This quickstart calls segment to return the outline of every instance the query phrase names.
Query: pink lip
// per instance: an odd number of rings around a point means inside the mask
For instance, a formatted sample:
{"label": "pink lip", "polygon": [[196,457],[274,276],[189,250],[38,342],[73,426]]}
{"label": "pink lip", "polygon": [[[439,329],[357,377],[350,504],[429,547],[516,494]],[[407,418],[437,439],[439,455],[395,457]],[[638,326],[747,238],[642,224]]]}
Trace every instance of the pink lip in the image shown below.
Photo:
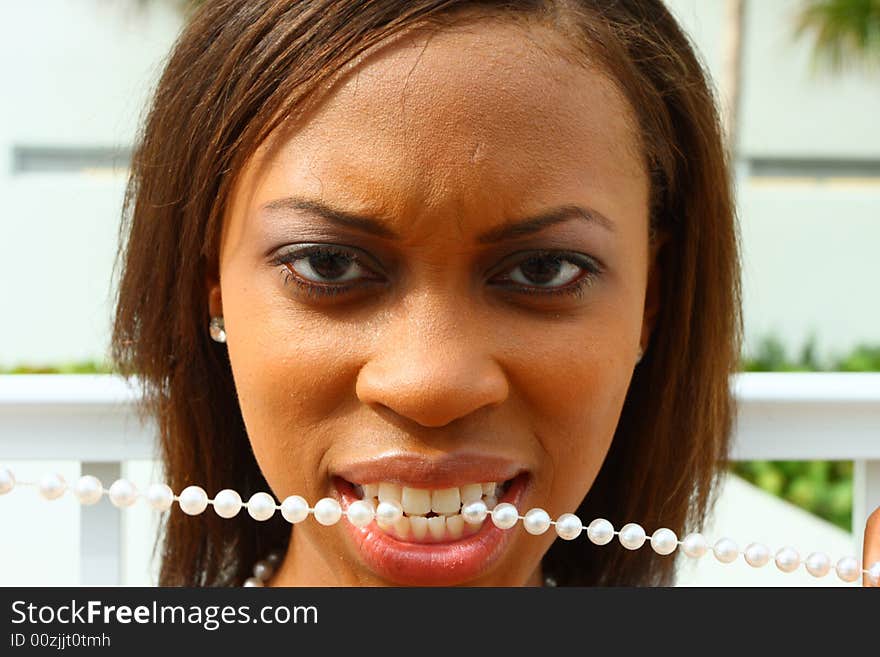
{"label": "pink lip", "polygon": [[495,481],[499,483],[513,478],[528,468],[511,460],[479,453],[458,452],[441,454],[435,457],[428,457],[408,452],[391,452],[373,458],[336,468],[332,473],[352,483],[359,484],[379,482],[390,482],[405,486],[436,489],[458,486],[470,483]]}
{"label": "pink lip", "polygon": [[[343,520],[348,533],[368,567],[383,578],[401,585],[424,586],[448,586],[468,582],[488,571],[502,555],[518,526],[508,530],[497,529],[489,515],[480,529],[475,533],[458,540],[440,543],[415,543],[398,540],[379,529],[374,521],[361,529]],[[528,486],[528,475],[515,476],[500,502],[508,502],[518,506]],[[350,492],[349,487],[337,485],[336,490],[344,510],[356,499]],[[482,474],[467,480],[471,482],[487,480],[504,481],[500,476]],[[457,485],[440,476],[440,484],[422,482],[421,487],[437,487]],[[380,479],[385,482],[394,479]]]}

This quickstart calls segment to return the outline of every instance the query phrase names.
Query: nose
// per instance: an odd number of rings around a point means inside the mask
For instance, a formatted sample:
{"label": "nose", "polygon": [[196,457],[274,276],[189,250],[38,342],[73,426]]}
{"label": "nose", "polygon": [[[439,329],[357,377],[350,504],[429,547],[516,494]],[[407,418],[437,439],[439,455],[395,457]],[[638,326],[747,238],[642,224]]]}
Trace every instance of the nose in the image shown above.
{"label": "nose", "polygon": [[357,395],[364,404],[384,406],[396,413],[425,427],[441,427],[483,408],[498,405],[507,398],[509,391],[508,379],[502,367],[492,356],[493,329],[460,308],[424,299],[394,315],[376,335],[376,350],[360,371],[357,382]]}

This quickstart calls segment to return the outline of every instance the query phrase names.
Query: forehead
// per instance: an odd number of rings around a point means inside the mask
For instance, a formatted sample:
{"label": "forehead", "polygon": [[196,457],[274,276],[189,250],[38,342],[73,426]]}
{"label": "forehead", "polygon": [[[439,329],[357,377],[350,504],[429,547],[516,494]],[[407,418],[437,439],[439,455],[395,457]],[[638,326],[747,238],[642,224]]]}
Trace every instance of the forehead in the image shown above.
{"label": "forehead", "polygon": [[296,192],[326,198],[354,210],[369,210],[418,222],[417,217],[436,219],[431,210],[463,216],[478,208],[482,217],[498,217],[542,206],[554,198],[569,203],[573,186],[589,196],[594,206],[628,195],[635,204],[647,196],[646,178],[633,112],[608,76],[581,56],[579,60],[563,36],[546,26],[509,21],[481,19],[438,28],[415,30],[393,40],[347,70],[321,102],[269,146],[262,146],[244,172],[253,205]]}

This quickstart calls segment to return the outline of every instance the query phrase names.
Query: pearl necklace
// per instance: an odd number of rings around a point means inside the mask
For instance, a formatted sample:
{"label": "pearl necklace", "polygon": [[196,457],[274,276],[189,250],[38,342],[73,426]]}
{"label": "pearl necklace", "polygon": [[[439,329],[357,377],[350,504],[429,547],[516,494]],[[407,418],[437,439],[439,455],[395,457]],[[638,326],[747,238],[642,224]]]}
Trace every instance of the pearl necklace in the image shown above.
{"label": "pearl necklace", "polygon": [[[803,560],[795,548],[786,545],[771,555],[770,549],[762,543],[751,543],[742,551],[732,538],[721,537],[712,546],[701,533],[690,533],[681,540],[668,528],[657,529],[649,537],[641,525],[631,522],[616,530],[607,519],[598,518],[586,525],[573,513],[564,513],[554,521],[544,509],[534,508],[521,515],[514,505],[505,502],[493,504],[491,510],[482,499],[463,503],[460,513],[467,523],[481,524],[488,516],[496,527],[509,531],[521,520],[525,531],[533,535],[545,534],[552,526],[562,540],[575,540],[584,532],[593,544],[606,546],[616,536],[623,548],[637,550],[647,543],[658,555],[669,555],[680,547],[687,557],[698,559],[710,551],[720,563],[733,563],[741,554],[751,567],[764,567],[773,558],[776,566],[781,572],[792,573],[802,565],[813,577],[825,577],[832,569],[831,558],[822,552],[813,552]],[[244,508],[256,521],[266,521],[278,511],[291,524],[301,523],[311,515],[322,526],[333,526],[344,516],[356,527],[365,527],[375,519],[379,524],[392,525],[404,516],[402,506],[398,501],[381,501],[375,507],[363,499],[352,502],[345,511],[334,498],[323,498],[312,506],[300,495],[288,496],[279,506],[269,493],[255,492],[246,502],[232,489],[220,490],[212,500],[201,486],[189,485],[177,495],[164,483],[153,483],[142,495],[133,483],[125,479],[117,479],[107,490],[93,475],[84,475],[71,487],[74,495],[82,505],[95,504],[106,494],[113,505],[119,508],[131,507],[142,496],[153,509],[167,512],[175,501],[185,514],[193,516],[203,513],[210,504],[221,518],[233,518]],[[0,496],[9,493],[16,486],[36,486],[41,496],[48,500],[58,499],[69,489],[63,477],[56,473],[44,474],[38,482],[17,481],[10,469],[0,466]],[[834,569],[840,580],[853,583],[865,574],[872,584],[880,586],[880,561],[863,570],[854,556],[845,556],[836,562]],[[244,582],[244,587],[265,586],[281,559],[280,553],[273,551],[254,565],[253,575]],[[555,585],[551,578],[546,578],[545,585]]]}

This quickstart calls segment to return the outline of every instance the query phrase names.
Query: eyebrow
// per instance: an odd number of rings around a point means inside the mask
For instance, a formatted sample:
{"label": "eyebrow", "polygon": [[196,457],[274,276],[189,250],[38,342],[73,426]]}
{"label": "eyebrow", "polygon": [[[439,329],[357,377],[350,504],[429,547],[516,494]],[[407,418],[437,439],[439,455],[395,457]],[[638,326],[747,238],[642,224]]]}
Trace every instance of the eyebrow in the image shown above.
{"label": "eyebrow", "polygon": [[[614,224],[606,217],[597,211],[578,205],[563,205],[543,212],[535,216],[510,222],[494,228],[478,236],[477,241],[482,244],[493,244],[534,234],[550,226],[572,220],[581,220],[614,233]],[[332,207],[320,201],[300,197],[292,196],[269,201],[261,206],[261,210],[270,214],[304,211],[317,216],[338,225],[390,240],[401,240],[400,236],[386,225],[388,221],[380,217],[355,213]]]}

